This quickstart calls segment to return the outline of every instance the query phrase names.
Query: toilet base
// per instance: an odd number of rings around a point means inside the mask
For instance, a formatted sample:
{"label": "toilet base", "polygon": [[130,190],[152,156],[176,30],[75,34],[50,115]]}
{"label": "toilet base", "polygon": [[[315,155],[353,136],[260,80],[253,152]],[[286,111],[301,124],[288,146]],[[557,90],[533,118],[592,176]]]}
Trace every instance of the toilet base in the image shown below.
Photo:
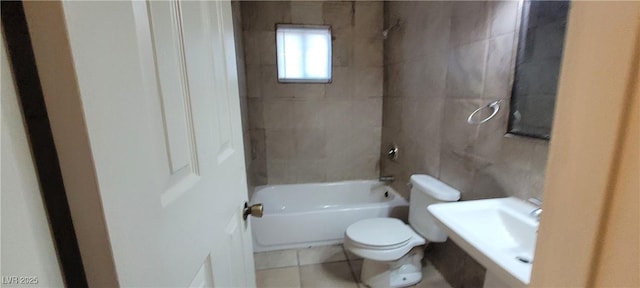
{"label": "toilet base", "polygon": [[392,287],[406,287],[416,284],[422,280],[422,266],[421,261],[423,257],[423,247],[415,247],[400,259],[387,262],[364,259],[361,274],[361,281],[368,286],[373,288]]}

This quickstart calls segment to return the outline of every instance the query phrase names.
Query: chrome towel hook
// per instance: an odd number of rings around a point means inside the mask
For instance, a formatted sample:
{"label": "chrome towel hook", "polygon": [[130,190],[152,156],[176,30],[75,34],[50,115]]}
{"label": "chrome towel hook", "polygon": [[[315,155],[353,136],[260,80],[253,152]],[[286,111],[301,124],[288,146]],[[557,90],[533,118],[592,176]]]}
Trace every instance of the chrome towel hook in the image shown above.
{"label": "chrome towel hook", "polygon": [[[467,119],[468,124],[482,124],[488,121],[494,117],[498,112],[500,107],[498,104],[504,100],[500,99],[492,102],[475,110],[475,111],[471,113]],[[480,121],[474,121],[473,119],[476,114],[485,108],[489,108],[492,109],[492,113],[486,118]]]}

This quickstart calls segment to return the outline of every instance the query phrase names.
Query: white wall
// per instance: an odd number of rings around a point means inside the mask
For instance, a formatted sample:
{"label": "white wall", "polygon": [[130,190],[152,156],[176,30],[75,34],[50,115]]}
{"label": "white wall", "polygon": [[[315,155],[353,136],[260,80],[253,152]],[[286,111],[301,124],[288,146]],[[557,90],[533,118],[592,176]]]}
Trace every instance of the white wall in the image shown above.
{"label": "white wall", "polygon": [[1,184],[0,206],[1,224],[0,274],[3,278],[0,286],[5,287],[19,286],[23,288],[27,285],[6,285],[6,277],[15,276],[37,277],[38,285],[29,285],[29,287],[60,287],[64,285],[40,191],[19,105],[13,77],[11,72],[4,41],[1,46],[2,59],[1,106]]}

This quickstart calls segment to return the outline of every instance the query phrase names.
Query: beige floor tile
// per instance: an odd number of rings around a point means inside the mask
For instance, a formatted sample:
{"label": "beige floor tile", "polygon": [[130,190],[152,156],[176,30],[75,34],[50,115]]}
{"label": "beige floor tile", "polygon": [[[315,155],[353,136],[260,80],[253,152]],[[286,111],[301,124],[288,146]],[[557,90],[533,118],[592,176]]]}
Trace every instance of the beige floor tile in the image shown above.
{"label": "beige floor tile", "polygon": [[352,275],[348,262],[344,261],[345,262],[339,262],[318,264],[303,266],[300,267],[301,282],[303,287],[307,288],[312,287],[336,287],[357,288],[358,286]]}
{"label": "beige floor tile", "polygon": [[362,260],[362,257],[359,256],[352,253],[346,249],[344,249],[345,253],[347,256],[347,257],[350,261],[355,260]]}
{"label": "beige floor tile", "polygon": [[256,281],[257,287],[275,287],[279,288],[290,287],[300,287],[299,267],[295,266],[297,267],[293,267],[270,269],[256,271]]}
{"label": "beige floor tile", "polygon": [[343,261],[347,259],[343,249],[341,245],[334,245],[330,246],[325,246],[315,247],[304,249],[298,249],[298,257],[300,265],[304,265]]}
{"label": "beige floor tile", "polygon": [[412,287],[419,288],[452,288],[449,284],[434,266],[430,262],[426,262],[428,263],[422,268],[423,276],[423,280],[419,283]]}
{"label": "beige floor tile", "polygon": [[285,267],[294,266],[298,266],[297,255],[297,251],[293,249],[291,250],[285,250],[265,252],[255,253],[254,256],[255,268],[256,270]]}
{"label": "beige floor tile", "polygon": [[361,282],[360,275],[361,277],[361,272],[362,268],[363,260],[352,260],[350,261],[349,261],[352,271],[357,281],[357,282]]}

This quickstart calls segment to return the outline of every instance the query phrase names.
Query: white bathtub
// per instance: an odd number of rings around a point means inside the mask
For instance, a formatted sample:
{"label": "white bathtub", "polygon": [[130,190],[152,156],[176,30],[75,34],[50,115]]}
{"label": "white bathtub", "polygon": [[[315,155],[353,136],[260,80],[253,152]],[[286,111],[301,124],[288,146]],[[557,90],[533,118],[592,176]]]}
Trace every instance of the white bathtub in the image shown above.
{"label": "white bathtub", "polygon": [[364,180],[329,183],[307,184],[273,185],[262,186],[256,187],[251,200],[251,204],[262,203],[264,207],[264,214],[262,218],[251,218],[254,244],[254,252],[288,249],[342,243],[345,230],[351,224],[362,219],[378,217],[393,217],[406,220],[408,209],[408,202],[391,188],[383,183],[373,180]]}

